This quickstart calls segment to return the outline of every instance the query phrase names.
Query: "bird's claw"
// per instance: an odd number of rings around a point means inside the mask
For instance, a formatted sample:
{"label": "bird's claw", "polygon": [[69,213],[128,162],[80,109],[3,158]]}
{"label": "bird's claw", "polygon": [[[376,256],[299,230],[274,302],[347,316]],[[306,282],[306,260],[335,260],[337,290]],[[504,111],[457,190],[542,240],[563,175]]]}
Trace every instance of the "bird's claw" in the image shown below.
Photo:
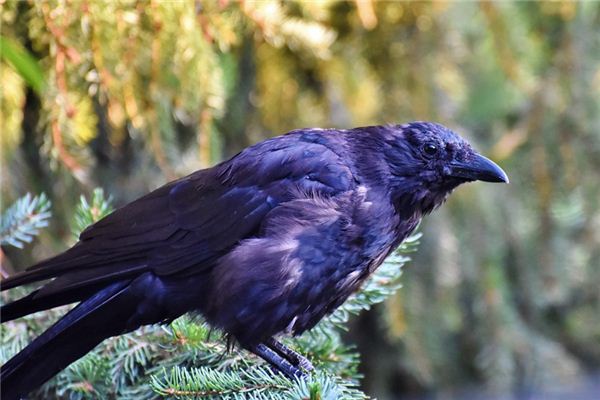
{"label": "bird's claw", "polygon": [[264,343],[263,342],[248,349],[262,358],[270,364],[273,369],[281,373],[290,379],[306,378],[314,368],[311,362],[306,358],[276,340],[271,338]]}
{"label": "bird's claw", "polygon": [[265,343],[268,347],[276,352],[288,361],[294,366],[299,368],[305,371],[309,372],[315,370],[312,364],[307,358],[286,346],[280,342],[270,337]]}

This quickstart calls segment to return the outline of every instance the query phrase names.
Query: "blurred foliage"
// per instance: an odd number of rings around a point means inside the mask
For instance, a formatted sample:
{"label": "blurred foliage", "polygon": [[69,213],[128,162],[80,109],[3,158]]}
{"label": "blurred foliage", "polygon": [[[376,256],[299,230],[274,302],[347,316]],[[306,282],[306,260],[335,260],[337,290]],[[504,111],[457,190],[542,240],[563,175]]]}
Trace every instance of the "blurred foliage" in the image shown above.
{"label": "blurred foliage", "polygon": [[[365,390],[381,398],[420,393],[452,393],[465,385],[481,385],[494,394],[576,384],[581,375],[600,366],[600,93],[600,4],[596,2],[378,2],[364,0],[350,2],[208,1],[3,1],[1,17],[1,195],[9,204],[27,192],[46,192],[51,199],[57,222],[23,253],[5,247],[5,263],[20,267],[64,248],[70,240],[68,221],[79,194],[103,185],[118,206],[177,176],[214,163],[263,138],[303,126],[351,126],[422,119],[439,121],[457,130],[504,167],[512,180],[509,186],[474,184],[457,190],[448,203],[423,223],[424,241],[413,267],[405,274],[403,290],[383,308],[357,318],[349,335],[361,348]],[[41,91],[7,53],[5,43],[19,49],[20,59],[35,60],[44,75],[34,79],[45,83]]]}

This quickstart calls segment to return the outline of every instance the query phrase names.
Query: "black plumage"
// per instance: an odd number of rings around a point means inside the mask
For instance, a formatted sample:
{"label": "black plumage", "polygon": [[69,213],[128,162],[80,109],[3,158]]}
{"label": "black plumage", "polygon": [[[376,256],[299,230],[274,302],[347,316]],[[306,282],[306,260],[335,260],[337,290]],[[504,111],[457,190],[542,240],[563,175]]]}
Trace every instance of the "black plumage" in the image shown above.
{"label": "black plumage", "polygon": [[147,195],[128,204],[86,229],[72,248],[2,282],[2,290],[47,279],[53,279],[25,297],[2,307],[2,322],[56,306],[78,302],[77,306],[2,367],[2,399],[16,399],[38,386],[106,338],[128,332],[143,325],[170,321],[187,312],[199,312],[212,324],[233,336],[245,348],[259,355],[290,377],[311,368],[308,361],[273,339],[280,333],[300,334],[343,303],[416,226],[422,217],[438,206],[457,185],[474,180],[509,182],[504,172],[492,162],[476,153],[467,142],[445,127],[433,123],[417,122],[404,125],[376,126],[345,130],[302,129],[253,145],[227,161],[162,186]]}

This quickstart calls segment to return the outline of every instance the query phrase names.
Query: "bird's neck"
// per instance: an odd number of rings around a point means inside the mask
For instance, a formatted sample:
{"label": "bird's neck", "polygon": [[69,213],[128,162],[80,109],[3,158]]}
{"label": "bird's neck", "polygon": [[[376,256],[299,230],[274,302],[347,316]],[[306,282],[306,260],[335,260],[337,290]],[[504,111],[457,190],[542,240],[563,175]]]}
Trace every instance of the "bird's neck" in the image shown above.
{"label": "bird's neck", "polygon": [[381,126],[373,126],[349,131],[348,140],[351,144],[350,148],[352,149],[349,155],[354,161],[356,172],[365,183],[370,186],[376,188],[388,188],[390,184],[391,172],[389,164],[386,155],[388,144],[386,140],[386,133],[387,127]]}
{"label": "bird's neck", "polygon": [[390,162],[387,155],[391,152],[389,140],[388,126],[366,127],[361,133],[353,135],[355,164],[359,174],[366,184],[372,187],[385,188],[387,195],[397,214],[403,220],[417,221],[444,203],[453,188],[432,190],[421,180],[416,176],[406,173],[410,166],[395,165],[395,168],[402,168],[402,174],[392,169],[394,164]]}
{"label": "bird's neck", "polygon": [[423,216],[428,214],[444,203],[451,191],[433,191],[417,183],[408,181],[406,182],[396,182],[394,189],[391,194],[392,202],[398,214],[404,218],[410,218],[415,217],[420,219]]}

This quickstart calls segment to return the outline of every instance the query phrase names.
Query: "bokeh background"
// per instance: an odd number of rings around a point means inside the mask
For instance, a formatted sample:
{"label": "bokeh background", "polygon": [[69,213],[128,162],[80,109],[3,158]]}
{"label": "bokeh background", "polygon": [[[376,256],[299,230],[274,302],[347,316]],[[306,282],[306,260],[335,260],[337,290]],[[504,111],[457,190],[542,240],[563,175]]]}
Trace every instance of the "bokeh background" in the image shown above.
{"label": "bokeh background", "polygon": [[436,120],[461,133],[508,172],[511,185],[472,184],[460,188],[444,206],[422,224],[423,237],[420,249],[404,272],[403,287],[390,301],[354,319],[348,337],[361,351],[364,390],[380,399],[496,397],[572,398],[576,394],[597,399],[600,362],[600,2],[487,2],[263,1],[1,1],[1,183],[2,209],[27,192],[49,194],[54,216],[49,227],[23,251],[3,246],[3,268],[9,273],[65,248],[72,241],[68,224],[79,196],[100,185],[119,206],[174,178],[225,159],[251,143],[300,127],[349,127],[416,120]]}

